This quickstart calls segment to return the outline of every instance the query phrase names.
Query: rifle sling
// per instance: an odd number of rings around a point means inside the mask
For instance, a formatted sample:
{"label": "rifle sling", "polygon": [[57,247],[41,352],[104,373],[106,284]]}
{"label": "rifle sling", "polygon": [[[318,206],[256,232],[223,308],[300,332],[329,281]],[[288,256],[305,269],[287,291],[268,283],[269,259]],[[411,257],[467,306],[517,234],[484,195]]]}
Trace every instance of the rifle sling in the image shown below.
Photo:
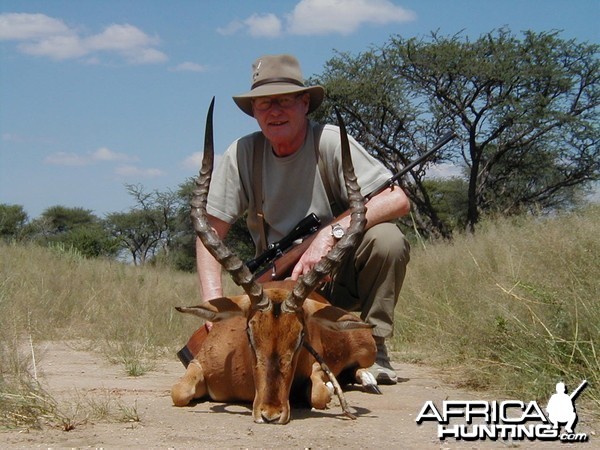
{"label": "rifle sling", "polygon": [[[259,233],[261,242],[257,244],[257,253],[260,254],[268,248],[267,231],[268,224],[264,218],[263,207],[264,198],[263,193],[263,180],[262,176],[263,162],[263,152],[265,148],[266,140],[262,131],[255,134],[253,157],[252,178],[252,185],[255,202],[255,213],[258,217]],[[316,125],[313,129],[315,156],[318,164],[320,176],[324,186],[330,204],[333,197],[330,184],[326,173],[324,161],[320,156],[319,147],[320,137],[324,127],[323,125]]]}
{"label": "rifle sling", "polygon": [[265,138],[262,132],[260,132],[255,134],[255,139],[253,155],[252,181],[255,206],[255,212],[258,218],[259,231],[260,235],[260,243],[257,244],[258,250],[257,254],[265,251],[267,246],[266,231],[267,224],[264,218],[263,207],[263,201],[264,201],[262,189],[262,170],[263,166],[262,161],[263,149],[264,151]]}

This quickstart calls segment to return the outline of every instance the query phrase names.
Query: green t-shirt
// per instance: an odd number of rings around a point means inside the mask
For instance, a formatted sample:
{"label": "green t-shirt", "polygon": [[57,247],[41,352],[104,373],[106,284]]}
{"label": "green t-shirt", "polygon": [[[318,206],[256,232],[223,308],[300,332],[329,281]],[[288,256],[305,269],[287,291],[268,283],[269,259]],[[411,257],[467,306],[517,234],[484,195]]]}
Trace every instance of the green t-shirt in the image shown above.
{"label": "green t-shirt", "polygon": [[[322,130],[319,141],[319,153],[333,199],[329,199],[320,173],[315,146],[315,129],[320,126],[311,121],[304,144],[297,152],[284,158],[275,155],[269,142],[265,139],[258,140],[255,133],[243,137],[232,143],[223,156],[212,177],[208,199],[207,213],[231,224],[248,211],[248,228],[258,248],[260,240],[260,231],[256,215],[252,173],[254,151],[262,151],[262,178],[263,212],[266,224],[267,239],[269,243],[276,242],[289,233],[298,222],[309,214],[314,213],[324,222],[331,220],[335,215],[349,209],[341,162],[340,132],[338,126],[326,125]],[[385,183],[392,176],[383,164],[368,154],[364,148],[349,136],[353,164],[362,195],[367,195]],[[255,142],[263,142],[263,148],[255,149]]]}

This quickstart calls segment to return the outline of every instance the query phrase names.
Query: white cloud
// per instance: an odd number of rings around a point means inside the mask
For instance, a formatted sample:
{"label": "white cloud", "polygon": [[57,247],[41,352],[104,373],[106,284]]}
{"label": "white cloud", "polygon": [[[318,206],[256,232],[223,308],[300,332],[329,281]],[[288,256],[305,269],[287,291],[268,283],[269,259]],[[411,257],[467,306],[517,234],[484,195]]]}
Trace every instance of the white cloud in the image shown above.
{"label": "white cloud", "polygon": [[222,35],[232,35],[238,32],[239,31],[244,29],[245,25],[243,21],[239,20],[236,19],[228,24],[224,27],[219,27],[217,28],[217,32]]}
{"label": "white cloud", "polygon": [[282,25],[280,19],[273,14],[266,14],[262,15],[254,14],[244,21],[244,23],[248,28],[248,33],[254,37],[276,37],[281,35],[282,31]]}
{"label": "white cloud", "polygon": [[136,165],[125,163],[130,163],[138,160],[139,158],[122,153],[113,151],[105,147],[101,147],[94,151],[83,154],[63,152],[58,152],[47,156],[44,160],[45,163],[51,165],[76,167],[87,166],[91,166],[99,164],[103,164],[118,163],[114,168],[114,174],[123,177],[148,178],[160,177],[166,174],[163,170],[154,168],[142,168]]}
{"label": "white cloud", "polygon": [[221,34],[227,35],[244,32],[254,37],[277,37],[283,34],[300,35],[315,35],[336,34],[347,35],[352,33],[365,24],[383,25],[393,23],[402,23],[416,20],[416,14],[412,11],[396,5],[389,0],[301,0],[296,5],[291,13],[285,15],[284,20],[271,13],[265,14],[254,14],[246,19],[233,21],[226,26],[217,30]]}
{"label": "white cloud", "polygon": [[91,160],[96,161],[133,161],[139,159],[128,155],[127,154],[115,152],[105,147],[103,147],[98,149],[90,154]]}
{"label": "white cloud", "polygon": [[353,33],[362,25],[367,23],[381,25],[392,23],[402,23],[417,19],[415,13],[394,4],[388,0],[301,0],[287,18],[290,34],[309,35],[318,35],[335,33],[346,35]]}
{"label": "white cloud", "polygon": [[135,26],[128,24],[113,24],[108,26],[100,33],[88,36],[84,36],[77,28],[67,26],[63,21],[41,14],[14,14],[0,14],[0,40],[10,40],[18,42],[17,48],[22,52],[31,55],[42,56],[57,60],[63,60],[84,57],[88,57],[88,61],[98,61],[98,55],[102,53],[116,54],[133,64],[142,64],[161,63],[168,59],[167,55],[155,48],[161,42],[157,36],[150,36]]}
{"label": "white cloud", "polygon": [[194,169],[198,170],[200,168],[202,161],[202,152],[196,152],[191,155],[182,161],[181,165],[182,167],[188,169]]}
{"label": "white cloud", "polygon": [[63,152],[58,152],[45,157],[44,162],[51,165],[70,166],[85,166],[94,164],[100,162],[121,162],[136,161],[138,158],[122,153],[115,152],[105,147],[103,147],[94,151],[83,154]]}
{"label": "white cloud", "polygon": [[70,30],[61,20],[55,19],[42,14],[10,13],[0,14],[0,40],[22,40],[40,38],[46,36],[70,34]]}
{"label": "white cloud", "polygon": [[23,135],[12,133],[2,133],[2,141],[14,144],[26,144],[30,143],[41,144],[50,144],[54,142],[52,138],[41,136],[37,136]]}
{"label": "white cloud", "polygon": [[152,64],[166,62],[168,59],[167,55],[160,51],[153,48],[143,48],[141,49],[131,49],[130,51],[122,52],[122,54],[129,63],[136,64]]}
{"label": "white cloud", "polygon": [[131,165],[121,165],[114,170],[117,175],[128,177],[137,177],[150,178],[162,176],[165,174],[162,170],[153,168],[141,168],[137,166]]}
{"label": "white cloud", "polygon": [[170,69],[169,70],[173,72],[182,72],[186,71],[191,72],[204,72],[208,70],[209,69],[205,66],[197,63],[189,62],[184,62]]}
{"label": "white cloud", "polygon": [[85,38],[86,46],[93,50],[105,50],[128,51],[128,50],[149,47],[158,43],[158,38],[152,38],[134,26],[127,24],[123,25],[111,25],[106,28],[101,33]]}
{"label": "white cloud", "polygon": [[217,28],[217,32],[223,35],[232,35],[245,30],[250,35],[254,37],[277,37],[281,35],[283,31],[282,22],[275,14],[269,13],[267,14],[254,14],[243,20],[236,19],[224,27]]}
{"label": "white cloud", "polygon": [[84,156],[75,153],[59,152],[53,154],[46,157],[44,161],[45,163],[53,165],[68,166],[84,166],[90,164],[90,157]]}
{"label": "white cloud", "polygon": [[5,142],[20,143],[24,142],[25,139],[20,135],[12,133],[3,133],[2,136],[2,140]]}
{"label": "white cloud", "polygon": [[82,57],[90,52],[83,46],[81,41],[77,36],[71,35],[58,35],[56,36],[49,36],[33,41],[28,41],[18,45],[19,50],[26,54],[36,56],[45,56],[55,60],[62,60]]}

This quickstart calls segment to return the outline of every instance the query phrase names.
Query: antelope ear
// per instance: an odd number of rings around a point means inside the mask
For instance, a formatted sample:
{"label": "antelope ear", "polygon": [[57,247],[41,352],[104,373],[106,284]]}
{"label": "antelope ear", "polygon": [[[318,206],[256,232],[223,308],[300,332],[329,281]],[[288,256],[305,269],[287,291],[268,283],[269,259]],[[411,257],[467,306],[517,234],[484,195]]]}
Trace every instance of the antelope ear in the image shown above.
{"label": "antelope ear", "polygon": [[371,329],[375,326],[365,323],[356,316],[340,308],[334,306],[328,305],[309,315],[308,320],[316,321],[321,326],[327,329],[338,331],[342,331],[360,329]]}
{"label": "antelope ear", "polygon": [[183,313],[187,313],[195,315],[212,322],[218,322],[229,318],[243,316],[247,315],[247,305],[243,302],[236,302],[234,299],[226,297],[212,299],[199,305],[187,307],[175,307],[176,310]]}

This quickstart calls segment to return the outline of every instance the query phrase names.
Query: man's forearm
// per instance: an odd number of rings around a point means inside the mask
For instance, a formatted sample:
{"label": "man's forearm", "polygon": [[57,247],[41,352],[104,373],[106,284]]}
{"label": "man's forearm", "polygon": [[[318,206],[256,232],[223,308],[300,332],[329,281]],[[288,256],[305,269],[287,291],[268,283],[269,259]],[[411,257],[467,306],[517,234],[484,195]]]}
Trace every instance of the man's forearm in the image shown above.
{"label": "man's forearm", "polygon": [[[202,299],[204,301],[223,296],[222,281],[221,275],[222,269],[220,264],[210,253],[198,237],[196,240],[196,255],[197,271],[201,287]],[[228,223],[209,215],[208,218],[209,224],[220,239],[224,239],[228,232],[230,227]]]}
{"label": "man's forearm", "polygon": [[[369,200],[366,205],[367,207],[366,220],[367,218],[366,230],[378,224],[395,220],[407,214],[410,210],[410,201],[402,189],[398,186],[387,188]],[[332,224],[337,223],[345,229],[350,225],[350,215],[345,213],[333,220]],[[320,232],[325,234],[330,233],[330,227],[324,227]]]}
{"label": "man's forearm", "polygon": [[203,302],[213,298],[222,297],[223,293],[222,289],[221,266],[208,251],[199,239],[196,239],[196,255],[197,271],[200,283]]}
{"label": "man's forearm", "polygon": [[400,186],[393,186],[384,190],[370,199],[367,203],[367,211],[366,215],[367,221],[366,230],[380,223],[392,221],[408,214],[410,210],[410,201]]}

